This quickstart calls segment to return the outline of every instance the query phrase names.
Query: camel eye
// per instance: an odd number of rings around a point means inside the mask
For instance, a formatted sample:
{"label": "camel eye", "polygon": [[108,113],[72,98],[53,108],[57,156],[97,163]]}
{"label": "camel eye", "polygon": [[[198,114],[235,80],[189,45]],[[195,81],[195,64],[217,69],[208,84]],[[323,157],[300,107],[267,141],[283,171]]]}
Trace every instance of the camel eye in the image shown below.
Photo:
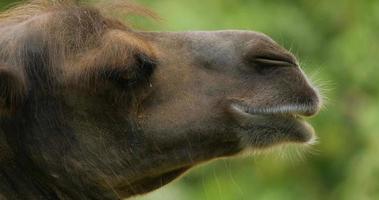
{"label": "camel eye", "polygon": [[141,53],[136,56],[135,57],[137,69],[137,73],[140,77],[141,78],[145,79],[149,79],[152,74],[153,74],[154,70],[156,67],[158,62],[155,59],[151,58],[145,54]]}
{"label": "camel eye", "polygon": [[111,81],[114,84],[119,88],[124,89],[137,86],[144,85],[149,82],[149,80],[155,68],[157,62],[151,59],[143,54],[138,54],[140,55],[135,56],[134,61],[130,66],[126,66],[120,67],[116,69],[112,69],[103,71],[102,74],[103,79]]}

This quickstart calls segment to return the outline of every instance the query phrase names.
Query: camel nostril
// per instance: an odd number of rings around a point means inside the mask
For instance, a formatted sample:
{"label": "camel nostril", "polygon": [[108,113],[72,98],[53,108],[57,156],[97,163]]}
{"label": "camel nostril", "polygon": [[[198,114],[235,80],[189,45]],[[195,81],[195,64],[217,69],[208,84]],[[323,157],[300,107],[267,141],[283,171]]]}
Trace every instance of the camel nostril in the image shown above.
{"label": "camel nostril", "polygon": [[280,69],[289,68],[296,68],[298,65],[296,60],[291,54],[287,53],[281,53],[265,51],[266,52],[260,52],[259,54],[253,55],[247,58],[248,65],[254,68],[259,74],[264,75],[270,74],[275,71]]}
{"label": "camel nostril", "polygon": [[263,75],[267,75],[276,70],[279,69],[286,67],[295,67],[298,65],[291,60],[273,57],[272,58],[268,57],[254,57],[256,58],[252,59],[251,63],[253,63],[254,67],[257,71],[259,73]]}
{"label": "camel nostril", "polygon": [[286,67],[297,66],[296,61],[292,59],[289,58],[291,57],[279,56],[258,56],[254,58],[253,57],[252,62],[253,62],[260,65],[267,66],[273,66],[282,67],[280,66]]}
{"label": "camel nostril", "polygon": [[274,66],[278,67],[285,66],[289,67],[292,66],[298,66],[298,63],[294,55],[293,55],[288,51],[271,40],[272,39],[263,38],[258,40],[255,40],[248,45],[246,51],[245,55],[245,59],[249,62],[257,65],[270,66]]}

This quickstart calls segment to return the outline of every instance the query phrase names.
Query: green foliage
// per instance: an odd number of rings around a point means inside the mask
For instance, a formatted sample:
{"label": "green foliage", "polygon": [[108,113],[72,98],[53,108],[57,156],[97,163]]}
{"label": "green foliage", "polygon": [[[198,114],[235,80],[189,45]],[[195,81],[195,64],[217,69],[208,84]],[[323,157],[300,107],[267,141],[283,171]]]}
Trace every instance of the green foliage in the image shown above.
{"label": "green foliage", "polygon": [[[299,152],[295,150],[284,153],[279,150],[266,156],[251,156],[243,159],[223,160],[199,167],[180,180],[151,194],[136,199],[153,200],[251,200],[297,200],[339,199],[354,200],[379,199],[379,121],[379,62],[375,60],[379,54],[379,0],[337,0],[333,1],[323,0],[287,0],[283,1],[265,0],[160,0],[140,0],[139,2],[157,11],[163,20],[154,22],[132,18],[133,23],[140,24],[136,27],[146,30],[178,31],[193,30],[244,29],[261,31],[269,35],[288,48],[299,57],[303,68],[307,71],[328,97],[326,108],[315,118],[311,120],[320,138],[319,144],[307,151]],[[12,0],[1,0],[0,8],[9,4]],[[279,152],[281,156],[276,156]]]}

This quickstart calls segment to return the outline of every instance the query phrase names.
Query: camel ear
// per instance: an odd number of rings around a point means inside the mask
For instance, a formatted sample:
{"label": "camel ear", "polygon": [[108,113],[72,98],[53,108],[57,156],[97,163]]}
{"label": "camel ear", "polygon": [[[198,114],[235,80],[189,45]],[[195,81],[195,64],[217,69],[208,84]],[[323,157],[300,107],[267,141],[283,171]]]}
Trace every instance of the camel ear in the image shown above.
{"label": "camel ear", "polygon": [[24,76],[22,72],[10,66],[6,65],[0,63],[0,115],[9,114],[15,112],[20,105],[26,94],[26,85]]}

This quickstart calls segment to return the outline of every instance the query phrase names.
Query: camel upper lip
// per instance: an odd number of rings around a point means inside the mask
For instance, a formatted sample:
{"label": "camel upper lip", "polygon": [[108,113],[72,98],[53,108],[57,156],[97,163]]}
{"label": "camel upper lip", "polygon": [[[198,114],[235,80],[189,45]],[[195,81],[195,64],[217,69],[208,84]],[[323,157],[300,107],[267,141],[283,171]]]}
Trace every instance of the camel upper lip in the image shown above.
{"label": "camel upper lip", "polygon": [[232,102],[231,107],[235,110],[251,115],[274,115],[278,114],[285,115],[290,115],[298,118],[305,117],[310,117],[315,115],[318,113],[319,109],[318,105],[295,105],[297,104],[291,105],[282,105],[266,107],[256,107],[252,106],[247,103],[243,102]]}

